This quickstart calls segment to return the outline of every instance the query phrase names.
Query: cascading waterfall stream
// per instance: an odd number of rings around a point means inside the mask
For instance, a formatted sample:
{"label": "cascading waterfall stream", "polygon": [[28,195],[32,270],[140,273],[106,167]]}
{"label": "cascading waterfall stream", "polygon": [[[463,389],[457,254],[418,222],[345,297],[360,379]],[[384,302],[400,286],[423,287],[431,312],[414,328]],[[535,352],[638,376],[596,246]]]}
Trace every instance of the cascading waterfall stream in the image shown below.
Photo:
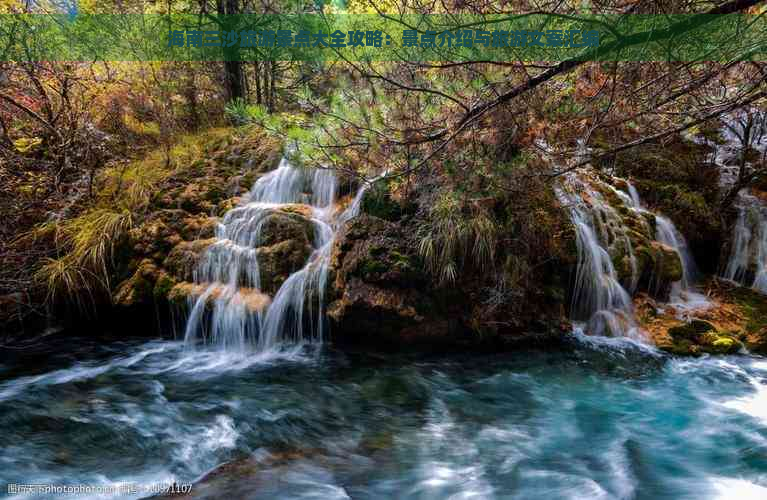
{"label": "cascading waterfall stream", "polygon": [[679,257],[682,269],[682,277],[679,281],[671,283],[670,298],[670,305],[681,311],[699,310],[709,307],[710,303],[706,297],[696,291],[693,285],[697,272],[697,267],[691,254],[685,239],[670,219],[660,214],[654,213],[644,207],[636,187],[630,181],[624,180],[628,194],[611,186],[613,190],[629,208],[643,214],[649,214],[654,217],[656,230],[655,235],[656,240],[672,249]]}
{"label": "cascading waterfall stream", "polygon": [[738,218],[733,230],[729,257],[722,276],[750,287],[762,293],[767,293],[767,206],[762,200],[750,194],[740,193],[736,205],[738,212]]}
{"label": "cascading waterfall stream", "polygon": [[[294,167],[284,158],[277,168],[257,180],[244,203],[228,212],[217,229],[215,243],[210,246],[195,272],[194,280],[202,290],[193,302],[185,333],[185,343],[190,348],[202,342],[231,352],[244,352],[251,348],[259,352],[277,350],[286,343],[297,347],[304,342],[320,342],[325,332],[324,295],[333,242],[340,227],[358,213],[362,197],[370,183],[363,183],[352,202],[343,211],[336,205],[337,181],[334,173],[326,169],[306,169]],[[262,241],[264,224],[271,215],[284,208],[295,204],[308,204],[314,232],[313,248],[304,266],[289,276],[270,300],[263,292],[259,267],[259,245]],[[306,310],[311,318],[303,317]]]}
{"label": "cascading waterfall stream", "polygon": [[694,284],[697,274],[697,267],[685,239],[675,226],[671,220],[661,215],[656,215],[656,239],[674,250],[679,257],[682,268],[682,277],[679,281],[672,283],[669,300],[671,306],[678,310],[682,317],[689,311],[706,309],[712,305],[706,296],[696,290]]}
{"label": "cascading waterfall stream", "polygon": [[635,322],[630,294],[621,284],[609,253],[606,247],[608,240],[621,240],[633,259],[631,244],[620,221],[619,215],[599,193],[575,174],[566,179],[564,187],[556,190],[561,203],[568,207],[572,221],[575,227],[578,258],[575,280],[572,297],[572,313],[575,320],[586,321],[586,331],[593,335],[604,336],[627,337],[637,340],[644,340],[644,335]]}
{"label": "cascading waterfall stream", "polygon": [[[645,335],[637,325],[634,316],[631,294],[636,290],[640,278],[636,256],[629,236],[629,230],[616,207],[612,206],[596,186],[606,192],[615,194],[625,210],[633,211],[637,215],[635,219],[648,233],[652,233],[648,218],[654,218],[656,229],[655,240],[676,252],[682,265],[682,278],[671,285],[670,304],[683,315],[687,312],[707,308],[710,304],[706,297],[696,292],[693,283],[696,271],[696,267],[685,240],[670,220],[643,207],[637,190],[629,181],[621,180],[625,187],[624,191],[582,172],[575,172],[566,178],[563,186],[556,190],[561,203],[569,208],[570,216],[575,227],[578,258],[572,296],[571,308],[573,319],[577,321],[586,321],[585,330],[592,335],[625,337],[645,341]],[[611,253],[611,247],[625,254],[630,272],[625,284],[621,284]]]}
{"label": "cascading waterfall stream", "polygon": [[[750,287],[759,292],[767,294],[767,202],[752,193],[742,190],[737,195],[734,205],[738,212],[738,217],[731,234],[729,254],[727,261],[722,267],[722,277]],[[767,150],[767,114],[755,108],[748,108],[735,111],[722,117],[724,124],[720,131],[725,143],[708,143],[714,150],[713,161],[718,167],[720,174],[720,184],[723,194],[733,186],[742,168],[748,170],[754,167],[749,160],[741,161],[745,149],[758,152],[762,156]],[[747,122],[750,132],[746,135]],[[749,140],[744,144],[746,136]]]}

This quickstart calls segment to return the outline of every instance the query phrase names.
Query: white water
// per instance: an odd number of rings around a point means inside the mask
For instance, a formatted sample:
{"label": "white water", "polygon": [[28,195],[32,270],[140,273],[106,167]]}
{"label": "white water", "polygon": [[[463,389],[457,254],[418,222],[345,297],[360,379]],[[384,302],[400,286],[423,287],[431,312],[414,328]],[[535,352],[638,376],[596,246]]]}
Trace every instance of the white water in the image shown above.
{"label": "white water", "polygon": [[[628,234],[628,230],[616,209],[607,202],[599,191],[593,188],[594,183],[612,191],[619,197],[624,206],[640,215],[651,214],[656,222],[656,240],[674,250],[680,258],[683,271],[682,279],[672,284],[669,304],[682,318],[691,312],[708,308],[711,304],[706,297],[695,289],[696,265],[685,240],[669,218],[653,213],[643,206],[637,190],[630,182],[624,180],[628,193],[581,172],[572,175],[565,180],[564,188],[556,190],[561,202],[569,207],[571,219],[576,228],[578,255],[578,261],[572,299],[572,315],[575,320],[586,321],[586,325],[577,327],[576,336],[585,330],[589,335],[624,337],[641,342],[645,341],[645,335],[637,325],[634,316],[631,294],[637,287],[639,278],[636,259]],[[625,247],[632,273],[628,283],[620,283],[607,244],[618,245]],[[649,225],[643,216],[638,219],[649,230]]]}
{"label": "white water", "polygon": [[656,224],[656,240],[673,249],[679,257],[682,265],[682,279],[671,284],[669,303],[678,312],[680,317],[685,317],[690,311],[707,309],[712,305],[706,296],[701,293],[693,286],[697,273],[697,267],[688,247],[686,240],[670,219],[658,214],[655,218]]}
{"label": "white water", "polygon": [[[740,191],[737,196],[734,205],[738,212],[738,217],[731,235],[729,256],[722,273],[723,277],[767,294],[767,202],[748,192]],[[746,147],[763,159],[767,148],[767,114],[754,108],[737,111],[723,117],[724,125],[721,130],[725,143],[721,145],[715,145],[714,161],[720,170],[720,183],[725,193],[736,181],[741,167],[749,171],[754,167],[749,161],[741,165],[740,157]],[[751,127],[747,143],[745,141],[747,122],[751,118]]]}
{"label": "white water", "polygon": [[671,284],[669,304],[683,316],[691,311],[705,309],[711,305],[707,298],[696,290],[693,284],[697,273],[697,268],[684,237],[678,230],[671,220],[660,214],[654,213],[644,207],[641,201],[638,191],[630,181],[624,180],[628,193],[622,191],[613,187],[609,186],[613,191],[617,193],[625,205],[636,212],[650,214],[654,217],[656,227],[655,240],[674,250],[681,262],[683,274],[682,279]]}
{"label": "white water", "polygon": [[632,262],[632,287],[637,282],[635,256],[626,230],[617,211],[589,184],[575,174],[568,177],[563,188],[556,190],[560,201],[569,208],[571,219],[575,227],[578,258],[572,301],[572,314],[574,319],[587,322],[585,329],[590,335],[621,337],[626,337],[637,340],[644,340],[645,336],[636,324],[630,294],[620,283],[607,247],[608,242],[619,240],[625,246]]}
{"label": "white water", "polygon": [[[254,351],[262,353],[277,352],[288,346],[298,349],[303,343],[320,343],[325,333],[324,293],[333,242],[340,227],[358,213],[361,199],[369,183],[363,184],[352,203],[343,211],[336,205],[337,183],[334,172],[324,169],[305,169],[294,167],[284,158],[276,169],[257,180],[244,203],[226,214],[216,233],[217,242],[210,246],[195,272],[195,281],[203,291],[194,299],[185,334],[185,343],[190,349],[200,344],[209,344],[225,351],[239,353]],[[314,231],[313,249],[303,268],[290,275],[271,299],[262,292],[258,258],[264,223],[269,217],[286,205],[308,204]],[[305,318],[306,311],[311,317]]]}
{"label": "white water", "polygon": [[697,268],[684,237],[678,230],[671,220],[660,214],[654,213],[644,207],[641,201],[638,191],[630,181],[625,180],[628,193],[612,188],[629,208],[640,213],[650,214],[654,217],[656,227],[655,240],[673,249],[680,259],[683,274],[682,279],[671,284],[669,303],[682,317],[694,310],[701,310],[710,307],[711,303],[706,297],[695,289],[694,284],[697,273]]}
{"label": "white water", "polygon": [[767,207],[763,201],[750,194],[740,193],[736,205],[738,212],[738,218],[732,233],[729,257],[722,276],[750,287],[762,293],[767,293]]}

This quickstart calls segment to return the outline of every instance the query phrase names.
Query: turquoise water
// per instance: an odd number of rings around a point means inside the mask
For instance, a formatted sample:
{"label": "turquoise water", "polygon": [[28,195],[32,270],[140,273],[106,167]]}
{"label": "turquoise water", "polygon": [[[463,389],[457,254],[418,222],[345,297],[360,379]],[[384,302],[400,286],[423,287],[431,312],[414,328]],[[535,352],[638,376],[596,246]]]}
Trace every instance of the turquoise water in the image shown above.
{"label": "turquoise water", "polygon": [[415,499],[470,498],[767,498],[767,359],[748,356],[679,360],[628,344],[574,342],[570,348],[555,352],[530,351],[499,355],[402,356],[348,353],[327,349],[319,353],[288,353],[281,359],[238,359],[215,353],[185,353],[180,343],[164,341],[119,342],[100,346],[89,341],[49,341],[0,354],[0,496],[8,483],[103,484],[122,482],[194,481],[224,461],[250,464],[222,474],[218,480],[196,488],[197,495],[221,499],[223,483],[232,489],[227,498],[411,498]]}

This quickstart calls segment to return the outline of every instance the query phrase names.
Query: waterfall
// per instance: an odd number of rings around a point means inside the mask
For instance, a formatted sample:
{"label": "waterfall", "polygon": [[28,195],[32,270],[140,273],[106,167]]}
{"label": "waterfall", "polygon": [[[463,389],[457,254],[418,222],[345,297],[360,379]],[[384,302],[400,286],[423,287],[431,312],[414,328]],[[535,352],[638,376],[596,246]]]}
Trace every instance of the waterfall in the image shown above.
{"label": "waterfall", "polygon": [[[682,265],[682,278],[671,285],[670,305],[683,316],[686,312],[708,308],[710,303],[706,297],[696,291],[693,285],[696,273],[696,265],[684,238],[670,219],[652,212],[643,206],[637,190],[628,180],[618,179],[624,189],[619,189],[581,171],[572,173],[556,191],[560,202],[567,207],[576,232],[576,241],[578,257],[572,294],[571,315],[576,322],[586,322],[585,330],[592,335],[629,337],[638,340],[644,340],[644,334],[635,321],[631,296],[639,282],[638,264],[629,235],[630,229],[621,215],[632,212],[638,216],[633,219],[652,235],[649,218],[655,220],[655,240],[671,249],[678,255]],[[613,260],[621,255],[628,260],[629,277],[624,275],[624,284],[620,280]],[[618,198],[611,203],[604,196],[613,194]]]}
{"label": "waterfall", "polygon": [[[743,190],[737,194],[734,205],[738,213],[737,220],[732,229],[728,259],[722,266],[722,277],[750,287],[759,292],[767,294],[767,201],[748,190]],[[767,113],[756,108],[744,108],[732,112],[721,117],[724,125],[720,129],[724,144],[709,143],[714,149],[713,160],[720,172],[720,185],[724,194],[734,185],[743,169],[749,171],[754,168],[751,159],[741,157],[747,149],[756,153],[763,159],[767,153]]]}
{"label": "waterfall", "polygon": [[682,268],[682,279],[671,284],[670,299],[670,304],[682,313],[693,310],[705,309],[711,305],[710,301],[702,294],[697,292],[693,285],[697,272],[697,267],[685,239],[670,219],[660,214],[654,213],[644,207],[636,187],[628,180],[621,180],[626,184],[627,193],[610,186],[627,206],[638,212],[648,214],[654,217],[656,230],[654,239],[672,249],[679,257]]}
{"label": "waterfall", "polygon": [[[209,247],[194,273],[194,280],[200,293],[191,299],[191,310],[185,331],[185,343],[190,349],[200,343],[210,344],[223,350],[241,352],[252,350],[263,352],[279,349],[283,344],[320,343],[325,333],[324,293],[333,243],[340,227],[358,213],[363,194],[371,182],[363,183],[352,202],[343,211],[336,205],[337,181],[333,171],[325,169],[297,168],[284,158],[277,168],[258,179],[242,204],[226,213],[216,232],[216,241]],[[265,223],[270,216],[291,205],[295,207],[305,206],[314,229],[313,248],[304,266],[289,276],[271,299],[263,293],[258,258]]]}
{"label": "waterfall", "polygon": [[679,281],[672,283],[669,301],[672,306],[679,311],[680,315],[684,316],[688,311],[706,309],[712,305],[706,296],[698,292],[693,285],[697,274],[697,267],[685,239],[670,219],[658,214],[655,218],[656,222],[656,239],[674,250],[679,257],[682,267],[682,277]]}
{"label": "waterfall", "polygon": [[730,253],[722,276],[752,288],[762,293],[767,293],[767,207],[762,200],[750,194],[740,193],[736,205],[738,217],[732,233]]}
{"label": "waterfall", "polygon": [[[629,292],[621,285],[608,248],[608,243],[617,241],[624,246],[632,262],[632,274],[637,274],[632,246],[618,212],[605,200],[601,193],[575,173],[567,177],[564,187],[555,189],[560,202],[567,207],[576,231],[577,259],[576,273],[572,296],[572,316],[577,321],[586,321],[585,329],[592,335],[626,337],[644,341],[644,334],[638,327],[634,318],[632,301]],[[632,275],[632,283],[638,278]]]}

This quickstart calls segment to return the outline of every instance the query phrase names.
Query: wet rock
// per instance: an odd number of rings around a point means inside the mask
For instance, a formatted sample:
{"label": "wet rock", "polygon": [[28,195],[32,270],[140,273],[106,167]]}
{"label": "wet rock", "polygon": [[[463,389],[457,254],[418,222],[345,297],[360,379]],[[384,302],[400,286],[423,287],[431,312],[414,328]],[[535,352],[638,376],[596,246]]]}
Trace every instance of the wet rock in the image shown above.
{"label": "wet rock", "polygon": [[683,276],[683,269],[681,261],[678,254],[670,247],[654,240],[650,245],[655,255],[655,266],[654,271],[656,280],[663,284],[669,284],[673,282],[681,280]]}
{"label": "wet rock", "polygon": [[239,196],[229,198],[225,199],[218,203],[215,212],[219,217],[223,217],[226,213],[239,205],[243,202],[243,197]]}
{"label": "wet rock", "polygon": [[308,460],[315,455],[320,455],[317,450],[310,449],[292,450],[285,450],[270,452],[264,449],[260,449],[250,456],[233,460],[219,465],[199,478],[189,491],[180,491],[181,485],[176,486],[177,493],[157,495],[149,498],[156,500],[164,499],[168,500],[181,498],[199,500],[215,500],[226,498],[233,500],[259,498],[275,498],[274,493],[284,488],[285,475],[296,472],[291,466],[302,463],[306,465],[311,464]]}
{"label": "wet rock", "polygon": [[294,240],[300,244],[310,245],[314,238],[314,225],[308,218],[296,212],[284,211],[276,211],[263,219],[258,245],[268,247],[287,240]]}
{"label": "wet rock", "polygon": [[152,260],[148,259],[144,259],[139,264],[133,275],[118,286],[113,298],[115,305],[123,307],[128,307],[150,303],[154,300],[154,296],[153,292],[157,281],[160,276],[161,272]]}
{"label": "wet rock", "polygon": [[378,218],[363,214],[349,223],[339,236],[334,247],[331,262],[331,277],[330,296],[334,299],[328,308],[328,314],[333,322],[332,330],[335,334],[356,340],[366,337],[368,341],[381,343],[431,341],[438,342],[447,340],[457,332],[457,318],[450,319],[441,314],[441,307],[426,287],[428,280],[419,259],[399,225]]}
{"label": "wet rock", "polygon": [[740,341],[730,336],[722,335],[713,335],[707,334],[702,343],[704,351],[714,354],[734,354],[741,350],[742,346]]}
{"label": "wet rock", "polygon": [[220,188],[204,186],[196,183],[190,183],[184,187],[183,191],[178,196],[177,204],[180,208],[194,214],[199,213],[211,213],[214,207],[214,203],[220,202],[224,197],[224,193]]}
{"label": "wet rock", "polygon": [[698,341],[702,335],[712,331],[716,333],[716,328],[710,323],[706,321],[698,319],[694,319],[683,325],[670,328],[668,333],[674,338],[680,339],[678,338],[694,341]]}
{"label": "wet rock", "polygon": [[168,272],[181,281],[192,281],[193,272],[209,246],[216,242],[216,238],[211,238],[204,240],[184,241],[175,246],[163,261],[163,266]]}
{"label": "wet rock", "polygon": [[129,238],[132,244],[134,254],[143,256],[160,255],[168,251],[174,244],[178,242],[178,238],[173,237],[178,235],[175,230],[166,224],[163,220],[158,218],[150,220],[138,227],[133,229],[129,233]]}
{"label": "wet rock", "polygon": [[311,254],[313,249],[306,239],[296,238],[275,243],[270,246],[259,247],[257,251],[261,288],[264,292],[274,295],[280,287],[291,274],[302,268]]}
{"label": "wet rock", "polygon": [[736,353],[742,349],[743,345],[740,339],[740,334],[732,332],[719,332],[714,325],[707,321],[699,319],[694,319],[684,324],[668,328],[668,337],[658,344],[659,348],[676,355],[726,354]]}
{"label": "wet rock", "polygon": [[167,296],[170,303],[179,306],[184,306],[197,299],[205,294],[207,307],[211,307],[218,300],[222,298],[233,303],[241,304],[247,310],[252,313],[260,312],[264,310],[271,302],[269,297],[258,290],[244,287],[238,288],[234,291],[225,285],[220,285],[210,288],[210,283],[197,283],[183,282],[174,285],[169,291]]}
{"label": "wet rock", "polygon": [[372,186],[364,195],[361,206],[361,211],[379,218],[390,221],[397,221],[405,215],[414,213],[417,208],[415,204],[409,201],[393,198],[392,191],[390,188],[391,181],[379,181]]}
{"label": "wet rock", "polygon": [[215,234],[215,232],[218,222],[217,218],[204,215],[199,215],[195,216],[189,217],[183,219],[180,234],[185,240],[203,240],[212,238]]}

